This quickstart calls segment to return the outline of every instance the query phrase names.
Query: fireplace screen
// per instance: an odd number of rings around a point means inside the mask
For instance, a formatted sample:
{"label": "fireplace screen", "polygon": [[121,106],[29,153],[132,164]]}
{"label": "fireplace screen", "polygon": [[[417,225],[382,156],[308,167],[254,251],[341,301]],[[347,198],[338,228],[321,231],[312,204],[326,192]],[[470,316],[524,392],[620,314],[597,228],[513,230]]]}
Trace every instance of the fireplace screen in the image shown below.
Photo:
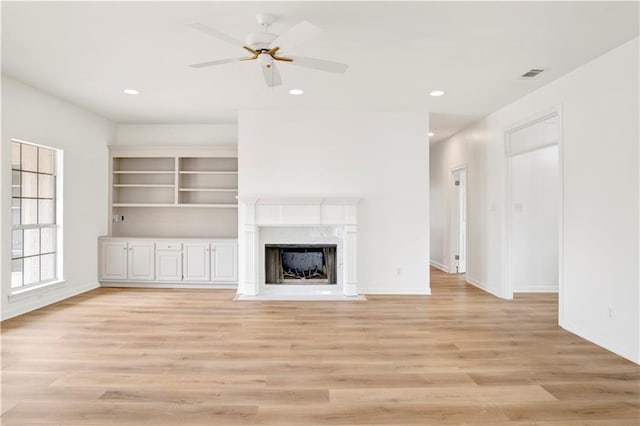
{"label": "fireplace screen", "polygon": [[266,284],[336,284],[336,245],[306,244],[308,245],[294,244],[275,245],[267,244],[265,248],[265,274]]}

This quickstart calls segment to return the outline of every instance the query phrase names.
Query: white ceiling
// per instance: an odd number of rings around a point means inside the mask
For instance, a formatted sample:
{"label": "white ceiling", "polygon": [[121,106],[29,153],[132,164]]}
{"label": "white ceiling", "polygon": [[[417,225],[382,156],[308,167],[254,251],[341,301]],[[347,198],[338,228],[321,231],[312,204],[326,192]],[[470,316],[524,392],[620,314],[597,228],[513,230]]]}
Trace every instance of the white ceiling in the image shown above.
{"label": "white ceiling", "polygon": [[[423,110],[432,112],[432,128],[438,141],[465,126],[638,35],[638,2],[331,2],[2,2],[2,67],[3,73],[121,123],[200,123],[235,122],[238,109],[317,109],[387,111]],[[198,21],[241,39],[250,32],[259,30],[254,14],[265,11],[279,16],[271,30],[279,35],[299,21],[308,20],[324,30],[320,36],[290,53],[348,63],[351,67],[343,76],[283,64],[279,66],[285,84],[272,90],[265,86],[256,63],[239,62],[206,69],[189,68],[188,64],[215,59],[243,56],[244,51],[188,28],[185,24]],[[542,68],[546,70],[534,80],[522,80],[518,77],[531,68]],[[447,96],[432,99],[427,92],[441,87]],[[136,88],[142,93],[136,97],[121,93],[124,88]],[[288,94],[290,88],[303,88],[306,94],[295,97]]]}

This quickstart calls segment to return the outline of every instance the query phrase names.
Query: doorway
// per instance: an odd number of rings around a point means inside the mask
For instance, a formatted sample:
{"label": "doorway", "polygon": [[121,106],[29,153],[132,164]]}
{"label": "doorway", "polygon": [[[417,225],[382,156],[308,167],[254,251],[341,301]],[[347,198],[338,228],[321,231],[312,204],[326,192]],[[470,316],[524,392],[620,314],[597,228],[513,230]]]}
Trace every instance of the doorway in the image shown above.
{"label": "doorway", "polygon": [[507,132],[505,149],[506,161],[506,217],[505,296],[510,299],[514,293],[535,292],[559,292],[560,276],[560,192],[561,188],[560,171],[560,113],[554,112]]}
{"label": "doorway", "polygon": [[451,265],[451,273],[466,273],[467,232],[467,204],[466,200],[467,184],[467,173],[466,166],[462,166],[451,170],[451,183],[452,187],[451,194],[451,227],[452,231],[451,240],[451,259],[449,264]]}

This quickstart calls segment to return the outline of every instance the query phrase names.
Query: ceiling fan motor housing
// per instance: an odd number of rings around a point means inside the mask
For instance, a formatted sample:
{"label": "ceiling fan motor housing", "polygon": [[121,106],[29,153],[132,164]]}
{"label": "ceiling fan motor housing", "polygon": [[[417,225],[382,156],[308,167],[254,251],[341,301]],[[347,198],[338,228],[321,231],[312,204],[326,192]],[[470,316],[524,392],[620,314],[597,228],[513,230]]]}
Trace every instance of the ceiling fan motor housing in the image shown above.
{"label": "ceiling fan motor housing", "polygon": [[269,45],[277,38],[277,35],[271,33],[265,32],[255,32],[247,35],[245,41],[246,45],[256,50],[263,49],[268,49]]}

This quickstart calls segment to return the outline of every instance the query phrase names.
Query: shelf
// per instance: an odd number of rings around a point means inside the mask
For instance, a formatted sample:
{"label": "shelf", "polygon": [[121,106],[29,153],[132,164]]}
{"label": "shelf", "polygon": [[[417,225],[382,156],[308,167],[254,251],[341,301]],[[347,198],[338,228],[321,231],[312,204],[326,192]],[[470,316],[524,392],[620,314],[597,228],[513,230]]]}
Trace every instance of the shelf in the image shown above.
{"label": "shelf", "polygon": [[114,174],[175,174],[175,170],[169,171],[164,170],[166,171],[113,171]]}
{"label": "shelf", "polygon": [[182,174],[186,174],[215,175],[237,175],[239,171],[186,171],[182,170],[178,173]]}
{"label": "shelf", "polygon": [[113,184],[113,187],[124,188],[171,188],[175,187],[175,185],[169,184]]}
{"label": "shelf", "polygon": [[174,207],[177,205],[173,203],[114,203],[111,205],[115,208],[116,207]]}
{"label": "shelf", "polygon": [[237,192],[239,188],[179,188],[179,191],[192,192]]}
{"label": "shelf", "polygon": [[178,207],[195,208],[203,207],[204,208],[229,208],[233,209],[238,207],[238,205],[236,204],[228,204],[224,203],[212,204],[205,204],[187,203],[177,204]]}
{"label": "shelf", "polygon": [[121,207],[160,208],[223,208],[238,208],[237,204],[197,204],[183,203],[179,204],[169,203],[115,203],[112,205],[114,208]]}

